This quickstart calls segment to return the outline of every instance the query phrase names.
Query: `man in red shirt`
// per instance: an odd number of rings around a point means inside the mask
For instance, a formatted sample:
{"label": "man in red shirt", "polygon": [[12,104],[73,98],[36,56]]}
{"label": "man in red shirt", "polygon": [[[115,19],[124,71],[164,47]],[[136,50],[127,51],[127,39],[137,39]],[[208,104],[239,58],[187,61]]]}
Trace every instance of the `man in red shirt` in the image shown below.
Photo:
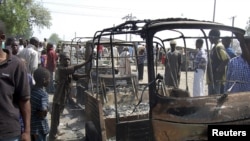
{"label": "man in red shirt", "polygon": [[58,57],[53,47],[53,44],[52,43],[48,43],[47,46],[47,63],[46,68],[49,70],[50,74],[50,82],[47,88],[47,92],[50,93],[54,93],[54,89],[55,89],[53,84],[54,74],[54,73],[56,69],[57,61]]}
{"label": "man in red shirt", "polygon": [[99,52],[98,59],[101,59],[103,55],[103,47],[104,49],[103,45],[98,45],[97,48],[98,54]]}

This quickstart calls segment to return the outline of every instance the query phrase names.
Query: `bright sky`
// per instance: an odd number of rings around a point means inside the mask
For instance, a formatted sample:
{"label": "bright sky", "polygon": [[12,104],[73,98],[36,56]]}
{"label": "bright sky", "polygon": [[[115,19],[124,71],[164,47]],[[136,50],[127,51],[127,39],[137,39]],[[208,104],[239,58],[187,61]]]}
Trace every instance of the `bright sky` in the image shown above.
{"label": "bright sky", "polygon": [[35,0],[42,2],[43,6],[51,12],[52,20],[52,26],[48,29],[41,29],[39,30],[35,28],[34,36],[38,37],[41,41],[44,38],[49,38],[52,33],[57,33],[62,40],[70,40],[76,36],[79,37],[92,37],[96,31],[97,31],[120,24],[125,21],[124,17],[130,14],[137,20],[179,17],[196,19],[201,20],[206,20],[213,21],[214,1],[216,1],[215,22],[219,22],[228,25],[232,25],[232,17],[235,17],[234,26],[245,29],[248,19],[250,16],[249,8],[250,2],[249,0]]}

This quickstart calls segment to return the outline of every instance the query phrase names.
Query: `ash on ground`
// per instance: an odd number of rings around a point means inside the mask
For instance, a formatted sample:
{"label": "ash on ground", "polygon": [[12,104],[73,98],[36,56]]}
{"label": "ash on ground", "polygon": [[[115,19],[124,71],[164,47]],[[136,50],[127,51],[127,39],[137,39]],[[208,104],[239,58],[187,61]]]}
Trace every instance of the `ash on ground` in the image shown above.
{"label": "ash on ground", "polygon": [[[144,115],[149,113],[149,104],[147,103],[141,103],[138,105],[123,105],[121,104],[117,105],[117,110],[118,112],[120,117],[127,117],[131,116]],[[108,118],[115,118],[115,114],[116,110],[115,109],[115,105],[108,105],[103,107],[104,116]]]}

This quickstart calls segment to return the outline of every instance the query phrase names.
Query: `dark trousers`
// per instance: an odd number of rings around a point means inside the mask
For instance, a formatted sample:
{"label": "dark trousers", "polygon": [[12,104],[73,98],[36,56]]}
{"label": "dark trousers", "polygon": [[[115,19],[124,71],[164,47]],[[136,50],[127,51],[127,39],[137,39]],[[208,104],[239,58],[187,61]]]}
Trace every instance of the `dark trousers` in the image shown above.
{"label": "dark trousers", "polygon": [[63,112],[64,106],[61,106],[63,105],[53,103],[52,107],[51,118],[51,125],[50,130],[49,137],[53,139],[53,137],[54,139],[58,131],[58,127],[60,122],[60,114]]}
{"label": "dark trousers", "polygon": [[47,92],[50,93],[54,93],[55,89],[53,79],[54,75],[53,74],[55,73],[50,71],[50,80],[49,84],[46,88]]}
{"label": "dark trousers", "polygon": [[139,80],[143,80],[144,64],[143,63],[142,64],[138,64],[138,78]]}

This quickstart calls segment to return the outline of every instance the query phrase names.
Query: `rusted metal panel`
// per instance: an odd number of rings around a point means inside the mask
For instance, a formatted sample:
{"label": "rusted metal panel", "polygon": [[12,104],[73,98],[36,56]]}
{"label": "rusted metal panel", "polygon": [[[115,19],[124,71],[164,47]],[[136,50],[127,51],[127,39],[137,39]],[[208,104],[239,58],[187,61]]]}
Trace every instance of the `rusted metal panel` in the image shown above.
{"label": "rusted metal panel", "polygon": [[250,111],[250,103],[245,103],[250,100],[250,93],[246,92],[242,92],[244,93],[230,94],[225,96],[221,95],[198,97],[182,98],[157,96],[158,102],[152,110],[152,124],[154,132],[154,136],[157,141],[168,140],[174,141],[191,140],[207,140],[207,126],[210,125],[221,124],[219,125],[230,124],[250,124],[250,113],[245,111]]}
{"label": "rusted metal panel", "polygon": [[117,133],[116,140],[119,141],[152,141],[152,135],[154,135],[150,132],[152,131],[150,120],[146,119],[148,120],[138,120],[122,123],[117,124],[116,129],[117,127]]}
{"label": "rusted metal panel", "polygon": [[[102,141],[106,141],[108,139],[112,137],[115,137],[117,133],[116,126],[117,125],[115,117],[105,117],[103,111],[103,105],[101,101],[101,100],[96,99],[94,95],[93,97],[90,93],[86,92],[84,93],[86,93],[85,104],[86,102],[85,107],[86,117],[87,121],[92,121],[97,129],[97,132],[100,133],[101,138],[102,136]],[[146,114],[135,115],[123,117],[119,117],[119,119],[118,119],[120,123],[126,123],[132,121],[136,121],[146,119],[148,119],[148,113],[144,113]],[[109,100],[112,101],[111,97]]]}
{"label": "rusted metal panel", "polygon": [[155,141],[188,141],[186,140],[198,141],[207,140],[207,125],[203,124],[183,124],[176,122],[169,122],[157,120],[153,120],[152,123],[154,134]]}
{"label": "rusted metal panel", "polygon": [[194,97],[182,98],[168,97],[158,96],[158,102],[152,110],[153,115],[153,119],[166,120],[173,122],[192,123],[200,123],[209,124],[216,123],[231,122],[239,120],[244,120],[250,117],[250,113],[244,111],[250,111],[250,104],[246,103],[250,97],[250,93],[244,92],[246,93],[230,94],[226,96],[223,101],[222,95],[207,96],[201,97]]}
{"label": "rusted metal panel", "polygon": [[[130,116],[126,117],[124,122],[121,120],[125,117],[117,117],[120,114],[115,114],[117,118],[105,118],[102,113],[102,103],[97,101],[98,106],[89,104],[90,109],[94,109],[93,119],[96,120],[100,132],[105,133],[108,138],[116,135],[118,140],[147,140],[147,133],[151,134],[154,138],[154,140],[161,141],[169,140],[173,141],[196,140],[207,140],[207,126],[214,124],[250,124],[250,112],[245,112],[250,110],[250,92],[231,94],[225,94],[196,97],[192,97],[185,91],[188,91],[188,85],[186,86],[186,90],[182,91],[174,90],[170,92],[167,92],[165,96],[159,95],[160,90],[157,86],[157,80],[162,79],[156,74],[157,72],[156,65],[154,61],[154,44],[160,45],[164,48],[164,44],[174,39],[183,39],[184,49],[186,54],[186,40],[201,38],[206,40],[207,51],[209,50],[207,41],[208,39],[206,32],[212,29],[216,29],[232,33],[232,36],[240,41],[241,47],[244,52],[244,36],[245,30],[213,22],[179,18],[170,18],[168,19],[148,20],[128,21],[117,26],[105,29],[95,35],[93,42],[96,43],[96,39],[100,39],[104,36],[113,36],[126,33],[140,35],[146,42],[148,77],[148,95],[150,107],[149,116],[149,121],[142,125],[142,119],[136,120]],[[129,101],[124,102],[123,99],[118,98],[115,96],[119,95],[119,91],[117,91],[117,95],[109,97],[107,94],[109,101],[114,99],[115,104],[119,105],[119,103],[127,104]],[[192,35],[186,34],[182,30],[188,31],[190,29],[199,30],[201,35]],[[168,34],[170,36],[165,36],[168,32],[160,32],[165,30],[175,32],[179,35],[175,36]],[[109,42],[112,48],[112,44],[113,40],[110,38]],[[152,127],[152,132],[148,132],[148,127]],[[105,84],[104,86],[102,90],[106,90]],[[95,117],[102,119],[98,121]],[[186,84],[188,80],[186,74]],[[112,83],[114,87],[116,83]],[[188,32],[192,34],[194,32]],[[163,36],[157,36],[162,34]],[[116,108],[116,112],[117,113],[117,105]]]}
{"label": "rusted metal panel", "polygon": [[97,129],[97,132],[101,134],[100,136],[101,136],[103,141],[106,141],[106,130],[103,114],[102,108],[102,104],[101,100],[96,99],[96,98],[89,93],[87,92],[85,92],[85,104],[86,120],[88,121],[92,121]]}
{"label": "rusted metal panel", "polygon": [[[107,138],[110,138],[116,136],[117,134],[121,134],[119,132],[121,131],[118,131],[118,133],[116,128],[118,127],[115,125],[120,124],[132,123],[130,122],[135,121],[140,122],[141,119],[142,121],[146,119],[148,119],[148,114],[143,114],[141,115],[136,115],[124,117],[120,117],[119,120],[120,123],[116,123],[116,119],[114,118],[105,118],[106,132]],[[134,124],[138,124],[135,122],[134,122]]]}

